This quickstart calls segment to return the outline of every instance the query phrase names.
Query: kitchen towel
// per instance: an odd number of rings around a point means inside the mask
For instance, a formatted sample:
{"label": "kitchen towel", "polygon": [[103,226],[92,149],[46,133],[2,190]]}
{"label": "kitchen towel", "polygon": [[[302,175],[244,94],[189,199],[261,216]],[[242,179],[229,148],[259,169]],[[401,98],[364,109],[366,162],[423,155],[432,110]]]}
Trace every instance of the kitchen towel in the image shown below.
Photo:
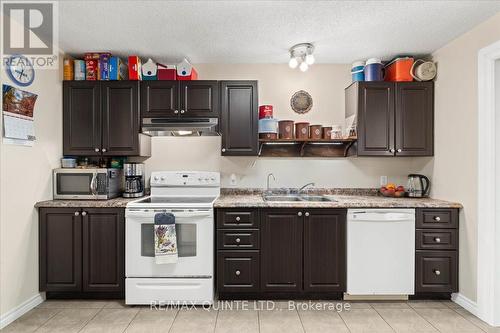
{"label": "kitchen towel", "polygon": [[176,263],[178,258],[175,223],[175,216],[170,213],[157,213],[154,217],[154,225],[155,259],[156,264],[163,264]]}

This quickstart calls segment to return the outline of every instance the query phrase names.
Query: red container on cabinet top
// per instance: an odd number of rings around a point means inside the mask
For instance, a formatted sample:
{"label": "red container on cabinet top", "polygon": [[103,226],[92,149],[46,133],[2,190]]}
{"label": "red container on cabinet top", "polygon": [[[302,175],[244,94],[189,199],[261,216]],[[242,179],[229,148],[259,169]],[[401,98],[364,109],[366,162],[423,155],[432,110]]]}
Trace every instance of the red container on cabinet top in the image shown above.
{"label": "red container on cabinet top", "polygon": [[259,119],[268,118],[272,118],[273,116],[273,106],[271,105],[263,105],[259,106]]}

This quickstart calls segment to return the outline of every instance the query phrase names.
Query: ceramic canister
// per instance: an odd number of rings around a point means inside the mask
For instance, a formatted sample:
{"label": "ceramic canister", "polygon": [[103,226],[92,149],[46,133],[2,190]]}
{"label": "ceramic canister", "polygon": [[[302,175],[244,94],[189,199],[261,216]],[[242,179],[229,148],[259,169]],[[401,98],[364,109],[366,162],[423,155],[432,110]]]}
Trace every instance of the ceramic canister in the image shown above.
{"label": "ceramic canister", "polygon": [[293,139],[294,137],[294,121],[290,120],[282,120],[278,122],[279,130],[279,138],[282,139]]}
{"label": "ceramic canister", "polygon": [[309,123],[307,122],[297,122],[295,125],[295,137],[298,139],[308,139],[309,137]]}
{"label": "ceramic canister", "polygon": [[309,134],[311,139],[321,139],[322,135],[322,125],[311,125],[310,128]]}

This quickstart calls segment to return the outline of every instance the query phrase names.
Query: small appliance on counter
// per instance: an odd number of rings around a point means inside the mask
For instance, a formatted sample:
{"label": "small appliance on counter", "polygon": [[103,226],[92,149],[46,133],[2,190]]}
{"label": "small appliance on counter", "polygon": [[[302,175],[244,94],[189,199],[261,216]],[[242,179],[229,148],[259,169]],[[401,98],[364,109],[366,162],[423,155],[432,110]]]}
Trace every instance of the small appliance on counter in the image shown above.
{"label": "small appliance on counter", "polygon": [[53,170],[53,199],[96,200],[105,200],[117,197],[121,194],[122,169],[100,168],[62,168]]}
{"label": "small appliance on counter", "polygon": [[128,198],[135,198],[144,196],[144,164],[140,163],[126,163],[123,165],[124,183],[124,191],[122,196]]}
{"label": "small appliance on counter", "polygon": [[409,197],[428,197],[430,188],[430,180],[426,176],[418,174],[408,174],[408,180],[407,191]]}

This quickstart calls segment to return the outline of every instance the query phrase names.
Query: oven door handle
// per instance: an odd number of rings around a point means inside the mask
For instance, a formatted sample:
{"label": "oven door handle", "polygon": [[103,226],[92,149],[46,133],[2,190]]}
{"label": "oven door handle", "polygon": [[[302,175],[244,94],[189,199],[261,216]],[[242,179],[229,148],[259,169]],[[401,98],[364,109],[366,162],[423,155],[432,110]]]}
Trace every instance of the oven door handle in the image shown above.
{"label": "oven door handle", "polygon": [[186,212],[179,213],[181,212],[173,212],[166,210],[158,210],[156,211],[126,211],[126,217],[131,217],[150,218],[154,218],[155,214],[160,213],[166,212],[167,213],[172,213],[177,218],[189,218],[206,217],[210,217],[214,216],[212,211],[190,212],[186,213]]}
{"label": "oven door handle", "polygon": [[91,194],[95,196],[96,195],[98,194],[97,187],[97,174],[98,173],[94,172],[91,180],[90,185]]}

